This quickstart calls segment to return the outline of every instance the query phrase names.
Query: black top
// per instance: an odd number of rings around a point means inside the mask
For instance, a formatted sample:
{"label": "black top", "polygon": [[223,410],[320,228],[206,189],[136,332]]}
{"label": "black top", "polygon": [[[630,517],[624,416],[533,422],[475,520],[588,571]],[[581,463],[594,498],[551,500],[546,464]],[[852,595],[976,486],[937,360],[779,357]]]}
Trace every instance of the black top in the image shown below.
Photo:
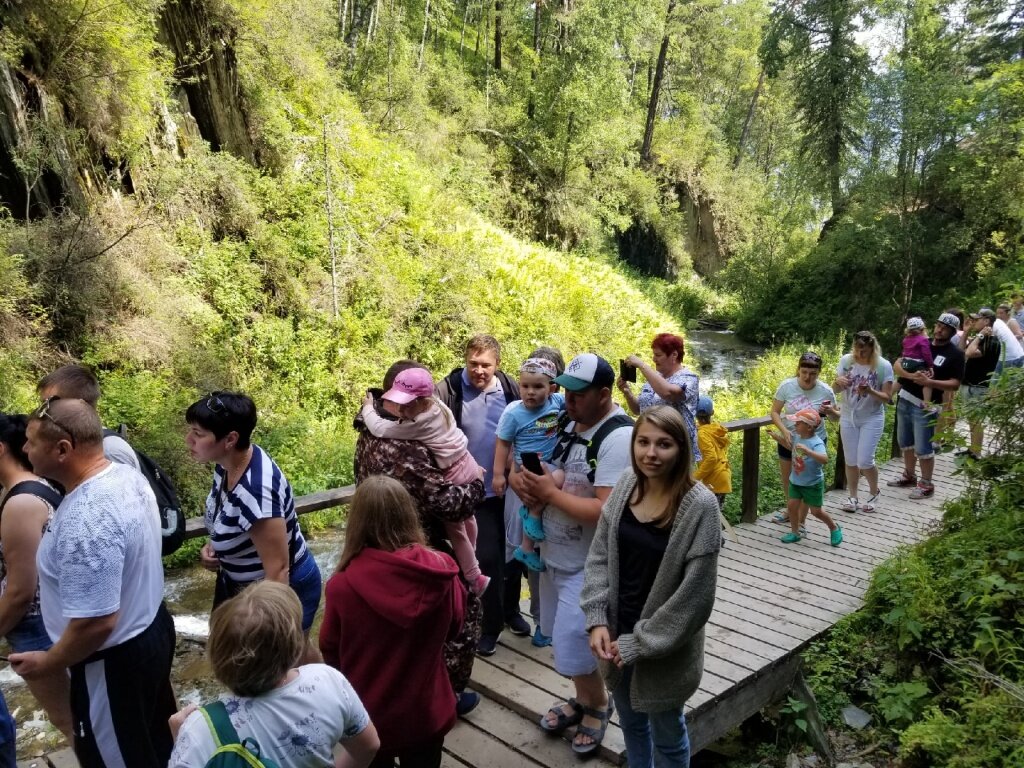
{"label": "black top", "polygon": [[966,358],[963,384],[973,386],[988,386],[990,377],[999,362],[1001,354],[1001,346],[997,338],[993,336],[978,336],[978,348],[981,353],[980,357]]}
{"label": "black top", "polygon": [[621,517],[618,531],[619,547],[618,624],[615,636],[631,633],[635,624],[640,618],[643,607],[650,592],[667,547],[672,525],[660,527],[654,523],[642,523],[637,520],[631,508],[627,505]]}
{"label": "black top", "polygon": [[[934,363],[933,368],[934,373],[933,378],[938,381],[942,381],[954,379],[959,380],[963,379],[965,357],[963,352],[951,342],[941,345],[936,345],[932,340],[931,349]],[[898,380],[905,391],[917,398],[921,398],[923,394],[923,386],[901,376]],[[941,403],[944,391],[934,386],[932,399],[933,403]]]}

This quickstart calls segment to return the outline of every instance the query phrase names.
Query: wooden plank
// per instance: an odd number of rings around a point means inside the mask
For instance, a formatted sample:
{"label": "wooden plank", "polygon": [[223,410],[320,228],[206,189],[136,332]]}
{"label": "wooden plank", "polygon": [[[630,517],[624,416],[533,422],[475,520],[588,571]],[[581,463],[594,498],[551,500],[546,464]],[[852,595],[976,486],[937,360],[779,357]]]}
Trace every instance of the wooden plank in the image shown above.
{"label": "wooden plank", "polygon": [[790,650],[803,642],[816,632],[794,624],[786,617],[774,617],[723,601],[716,601],[712,616],[718,618],[725,616],[730,616],[748,625],[747,634],[753,634],[784,651]]}
{"label": "wooden plank", "polygon": [[729,432],[746,430],[751,429],[758,429],[762,427],[771,425],[773,423],[770,416],[762,416],[758,417],[750,417],[729,421],[721,424]]}
{"label": "wooden plank", "polygon": [[491,768],[532,768],[543,765],[521,755],[474,727],[465,719],[461,719],[445,737],[443,751],[468,766],[480,766],[485,765]]}
{"label": "wooden plank", "polygon": [[829,530],[821,521],[808,519],[806,525],[809,534],[799,546],[789,545],[780,542],[780,536],[789,531],[788,526],[766,522],[755,526],[745,526],[741,528],[742,532],[755,540],[769,543],[772,547],[801,555],[823,558],[831,562],[841,562],[848,563],[860,574],[865,568],[869,569],[889,555],[896,543],[875,543],[854,538],[838,547],[832,547],[829,541]]}
{"label": "wooden plank", "polygon": [[739,574],[720,568],[718,590],[724,589],[751,599],[756,599],[777,612],[788,612],[795,611],[821,621],[833,623],[849,612],[833,608],[824,608],[811,600],[812,595],[804,592],[802,597],[795,598],[790,594],[780,594],[777,590],[777,585],[760,582],[752,584],[744,581]]}
{"label": "wooden plank", "polygon": [[822,627],[827,628],[835,622],[831,619],[821,619],[810,615],[797,607],[791,606],[786,610],[781,609],[761,599],[736,592],[720,585],[716,595],[716,605],[720,602],[727,603],[773,617],[785,617],[785,622],[801,629],[802,632],[811,631],[820,631]]}
{"label": "wooden plank", "polygon": [[759,594],[769,591],[780,597],[802,604],[806,604],[812,601],[823,609],[839,615],[845,615],[860,607],[861,601],[859,597],[832,590],[826,592],[817,581],[809,581],[804,575],[785,570],[775,571],[766,563],[759,564],[734,560],[727,560],[720,558],[719,563],[720,578],[729,578],[738,588],[741,584],[746,593]]}
{"label": "wooden plank", "polygon": [[[471,726],[480,730],[515,752],[543,766],[563,766],[574,754],[564,739],[554,738],[542,730],[536,722],[526,719],[515,712],[495,702],[483,700],[479,706],[465,718]],[[489,765],[489,760],[486,753],[482,753],[477,756],[477,765]],[[598,764],[609,766],[617,763],[604,759],[599,759]]]}
{"label": "wooden plank", "polygon": [[768,531],[758,531],[750,528],[738,531],[742,543],[757,559],[772,559],[794,570],[827,578],[859,589],[863,588],[866,576],[874,566],[869,563],[848,561],[834,555],[832,546],[816,544],[813,539],[799,542],[795,544],[783,544],[778,537],[769,535]]}
{"label": "wooden plank", "polygon": [[18,761],[16,764],[16,768],[50,768],[50,764],[45,757],[38,757],[22,761]]}
{"label": "wooden plank", "polygon": [[53,768],[79,768],[79,763],[76,758],[72,749],[68,748],[48,755],[48,760]]}
{"label": "wooden plank", "polygon": [[732,728],[782,696],[790,687],[800,664],[799,656],[793,655],[784,662],[773,667],[749,684],[736,687],[725,696],[696,708],[688,715],[688,728],[692,751],[696,753],[716,741]]}
{"label": "wooden plank", "polygon": [[[488,698],[532,721],[533,717],[538,720],[555,702],[566,698],[557,696],[553,698],[550,693],[532,685],[524,685],[519,679],[511,677],[498,667],[479,658],[473,667],[472,684],[474,689],[482,693],[486,692]],[[624,753],[625,748],[621,731],[613,721],[609,726],[600,751],[601,756],[608,760],[615,761]],[[537,731],[546,736],[537,724]],[[567,736],[571,737],[571,732],[567,732]]]}

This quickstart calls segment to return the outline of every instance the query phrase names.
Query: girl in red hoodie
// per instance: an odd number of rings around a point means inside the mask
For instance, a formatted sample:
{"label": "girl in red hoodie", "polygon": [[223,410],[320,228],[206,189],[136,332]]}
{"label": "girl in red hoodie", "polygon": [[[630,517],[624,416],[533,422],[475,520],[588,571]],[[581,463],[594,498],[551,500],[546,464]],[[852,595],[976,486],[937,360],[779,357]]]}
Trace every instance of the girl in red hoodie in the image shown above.
{"label": "girl in red hoodie", "polygon": [[359,485],[350,507],[345,542],[337,572],[326,584],[324,617],[320,633],[320,648],[326,663],[342,671],[354,687],[377,727],[381,746],[373,767],[394,766],[396,757],[404,767],[438,768],[444,736],[456,721],[456,699],[447,674],[442,653],[444,642],[456,636],[463,622],[466,592],[458,576],[458,566],[448,555],[427,548],[413,499],[396,479],[373,475]]}

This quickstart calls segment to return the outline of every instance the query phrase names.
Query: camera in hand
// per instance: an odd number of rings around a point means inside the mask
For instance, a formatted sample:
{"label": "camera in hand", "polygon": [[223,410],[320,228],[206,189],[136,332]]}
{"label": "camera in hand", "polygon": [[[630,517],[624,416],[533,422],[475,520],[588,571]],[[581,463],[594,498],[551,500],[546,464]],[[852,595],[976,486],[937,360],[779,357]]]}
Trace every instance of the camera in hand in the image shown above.
{"label": "camera in hand", "polygon": [[536,475],[543,475],[543,468],[541,463],[539,454],[535,453],[523,453],[521,456],[522,462],[522,466],[527,470]]}

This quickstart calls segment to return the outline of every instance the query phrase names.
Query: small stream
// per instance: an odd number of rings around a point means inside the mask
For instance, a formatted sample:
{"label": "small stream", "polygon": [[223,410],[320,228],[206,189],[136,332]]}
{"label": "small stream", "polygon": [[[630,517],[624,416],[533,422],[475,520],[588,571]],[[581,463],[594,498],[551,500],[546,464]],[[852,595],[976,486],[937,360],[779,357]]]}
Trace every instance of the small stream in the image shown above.
{"label": "small stream", "polygon": [[[173,616],[178,636],[176,655],[172,675],[181,705],[206,701],[220,690],[205,659],[204,653],[215,575],[197,566],[167,571],[165,582],[165,600]],[[745,370],[756,361],[763,351],[760,347],[744,342],[728,331],[702,329],[687,332],[687,364],[700,375],[702,394],[714,387],[726,387],[741,378]],[[51,726],[20,677],[6,663],[0,669],[0,686],[18,726],[18,758],[26,759],[51,751],[63,744],[63,739]],[[344,537],[343,528],[329,528],[307,536],[307,542],[326,580],[336,567]],[[319,628],[319,618],[310,633],[315,638]]]}

